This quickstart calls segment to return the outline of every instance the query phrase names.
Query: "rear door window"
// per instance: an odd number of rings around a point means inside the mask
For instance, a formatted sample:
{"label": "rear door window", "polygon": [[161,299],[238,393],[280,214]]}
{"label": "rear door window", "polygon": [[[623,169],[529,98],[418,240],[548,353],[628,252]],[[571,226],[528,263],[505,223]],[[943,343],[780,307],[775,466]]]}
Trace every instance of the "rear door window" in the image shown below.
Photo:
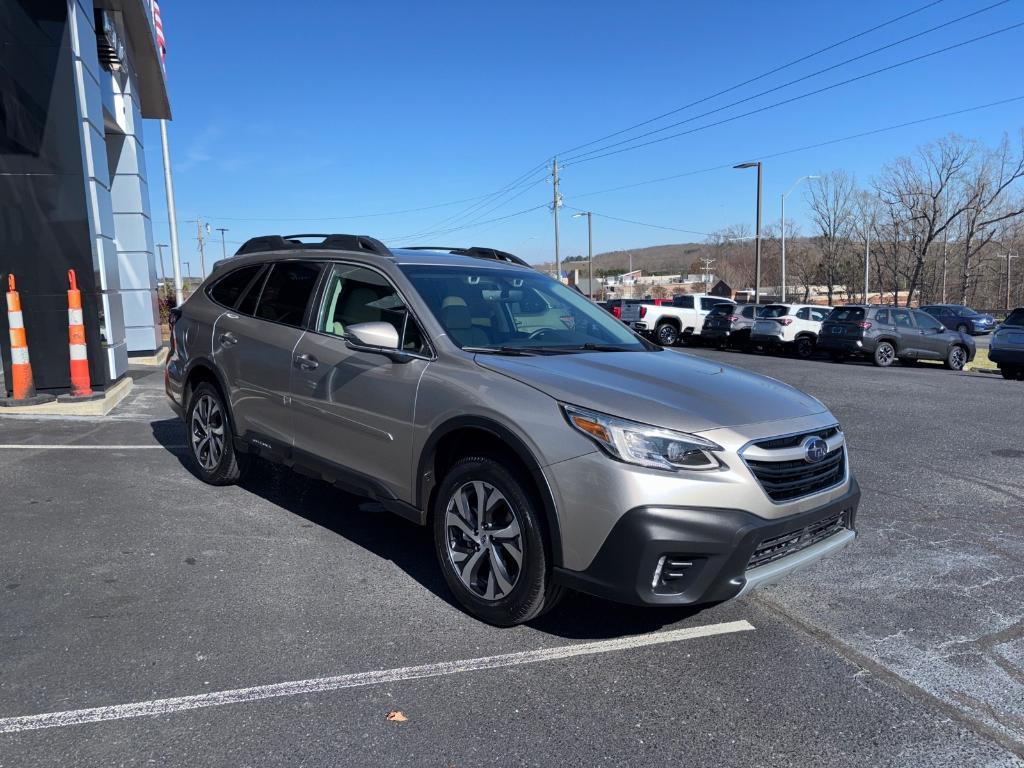
{"label": "rear door window", "polygon": [[898,329],[912,329],[914,326],[910,311],[903,309],[891,310],[892,322]]}
{"label": "rear door window", "polygon": [[798,319],[805,320],[809,320],[811,316],[810,315],[810,308],[804,307],[797,311],[796,316]]}
{"label": "rear door window", "polygon": [[315,288],[320,271],[320,265],[314,262],[294,261],[284,261],[274,263],[264,285],[255,314],[258,318],[296,327],[302,326],[307,306]]}
{"label": "rear door window", "polygon": [[877,323],[885,325],[889,325],[891,323],[889,311],[890,310],[885,309],[879,310],[876,314],[875,319]]}
{"label": "rear door window", "polygon": [[673,306],[681,308],[694,308],[694,297],[688,295],[686,296],[678,296],[673,298]]}
{"label": "rear door window", "polygon": [[209,296],[217,303],[230,309],[234,308],[240,297],[250,283],[260,270],[262,265],[256,264],[237,269],[230,272],[216,282],[209,290]]}
{"label": "rear door window", "polygon": [[918,327],[923,330],[939,330],[945,328],[942,324],[928,313],[920,311],[916,311],[913,313]]}

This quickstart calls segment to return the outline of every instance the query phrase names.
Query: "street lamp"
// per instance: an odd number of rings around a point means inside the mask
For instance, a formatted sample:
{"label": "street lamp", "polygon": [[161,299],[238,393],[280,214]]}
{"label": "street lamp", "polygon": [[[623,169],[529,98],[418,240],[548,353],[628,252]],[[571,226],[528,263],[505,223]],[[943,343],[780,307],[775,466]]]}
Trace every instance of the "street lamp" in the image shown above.
{"label": "street lamp", "polygon": [[588,297],[593,299],[594,293],[593,257],[592,240],[592,212],[586,211],[573,214],[572,218],[578,218],[586,216],[588,227],[588,269],[589,273],[588,282]]}
{"label": "street lamp", "polygon": [[754,303],[759,305],[760,293],[761,269],[761,210],[762,174],[762,165],[761,161],[754,161],[735,165],[733,169],[742,169],[757,168],[756,222],[755,245],[755,288]]}
{"label": "street lamp", "polygon": [[787,294],[786,267],[786,243],[785,220],[785,202],[787,198],[795,189],[799,184],[806,180],[818,179],[820,177],[816,175],[805,175],[796,180],[789,190],[781,195],[781,300],[785,303]]}

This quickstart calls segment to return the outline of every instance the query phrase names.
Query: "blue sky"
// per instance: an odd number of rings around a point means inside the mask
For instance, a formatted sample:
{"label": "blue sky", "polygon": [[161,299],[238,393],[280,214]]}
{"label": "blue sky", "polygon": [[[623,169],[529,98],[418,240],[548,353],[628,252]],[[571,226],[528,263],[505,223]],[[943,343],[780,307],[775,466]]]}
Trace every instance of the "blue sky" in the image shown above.
{"label": "blue sky", "polygon": [[[227,227],[228,252],[249,236],[272,233],[349,232],[374,235],[391,244],[488,245],[517,252],[534,262],[552,257],[552,215],[546,207],[491,223],[482,223],[550,202],[551,188],[539,166],[563,151],[715,93],[928,4],[928,0],[841,2],[606,2],[352,2],[163,0],[161,10],[168,41],[168,78],[174,121],[169,125],[182,253],[198,274],[194,225],[185,222],[200,215],[214,227]],[[657,144],[565,167],[561,178],[565,205],[623,218],[702,233],[754,219],[754,173],[723,169],[601,194],[588,193],[761,157],[899,123],[1024,95],[1020,74],[1023,27],[850,84]],[[943,0],[896,23],[636,131],[691,119],[650,139],[703,126],[1024,21],[1024,2],[1014,0],[831,71],[699,119],[694,117],[994,4],[995,0]],[[993,144],[1024,125],[1024,100],[764,161],[764,218],[778,221],[780,194],[802,175],[845,167],[866,184],[885,162],[952,131]],[[702,239],[700,235],[656,229],[594,216],[595,251]],[[146,124],[146,148],[156,240],[168,243],[157,124]],[[562,257],[586,252],[586,226],[562,213]],[[340,218],[426,207],[492,193],[521,177],[523,183],[499,198],[386,216]],[[788,198],[787,215],[809,230],[801,191]],[[220,257],[219,233],[207,252]]]}

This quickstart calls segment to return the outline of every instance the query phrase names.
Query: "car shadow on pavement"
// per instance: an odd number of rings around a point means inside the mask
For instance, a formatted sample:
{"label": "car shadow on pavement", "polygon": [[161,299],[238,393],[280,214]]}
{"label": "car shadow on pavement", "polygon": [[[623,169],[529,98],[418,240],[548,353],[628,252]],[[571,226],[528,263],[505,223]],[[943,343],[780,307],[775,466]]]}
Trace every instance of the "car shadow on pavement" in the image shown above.
{"label": "car shadow on pavement", "polygon": [[[430,528],[421,527],[388,512],[378,502],[352,494],[320,480],[301,475],[285,467],[258,458],[243,477],[239,487],[318,526],[334,533],[386,560],[391,561],[422,586],[450,605],[461,610],[445,583],[434,556]],[[605,639],[649,632],[692,617],[702,609],[645,608],[615,603],[570,591],[557,607],[527,625],[535,630],[567,639]],[[178,419],[167,419],[150,423],[154,438],[167,449],[190,474],[196,476],[188,451],[182,447],[185,442],[184,425]]]}

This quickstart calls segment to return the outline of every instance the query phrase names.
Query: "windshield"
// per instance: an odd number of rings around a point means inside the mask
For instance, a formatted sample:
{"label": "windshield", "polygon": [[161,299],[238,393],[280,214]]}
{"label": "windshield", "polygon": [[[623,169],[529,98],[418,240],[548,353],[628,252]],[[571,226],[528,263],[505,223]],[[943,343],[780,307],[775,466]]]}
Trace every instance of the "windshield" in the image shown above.
{"label": "windshield", "polygon": [[767,305],[759,312],[759,317],[766,318],[777,318],[785,316],[789,314],[789,307],[785,305]]}
{"label": "windshield", "polygon": [[463,348],[509,353],[537,354],[593,350],[606,351],[643,351],[657,348],[642,341],[611,315],[590,302],[585,296],[540,273],[518,269],[479,268],[468,266],[403,265],[403,270],[434,316],[456,344]]}

